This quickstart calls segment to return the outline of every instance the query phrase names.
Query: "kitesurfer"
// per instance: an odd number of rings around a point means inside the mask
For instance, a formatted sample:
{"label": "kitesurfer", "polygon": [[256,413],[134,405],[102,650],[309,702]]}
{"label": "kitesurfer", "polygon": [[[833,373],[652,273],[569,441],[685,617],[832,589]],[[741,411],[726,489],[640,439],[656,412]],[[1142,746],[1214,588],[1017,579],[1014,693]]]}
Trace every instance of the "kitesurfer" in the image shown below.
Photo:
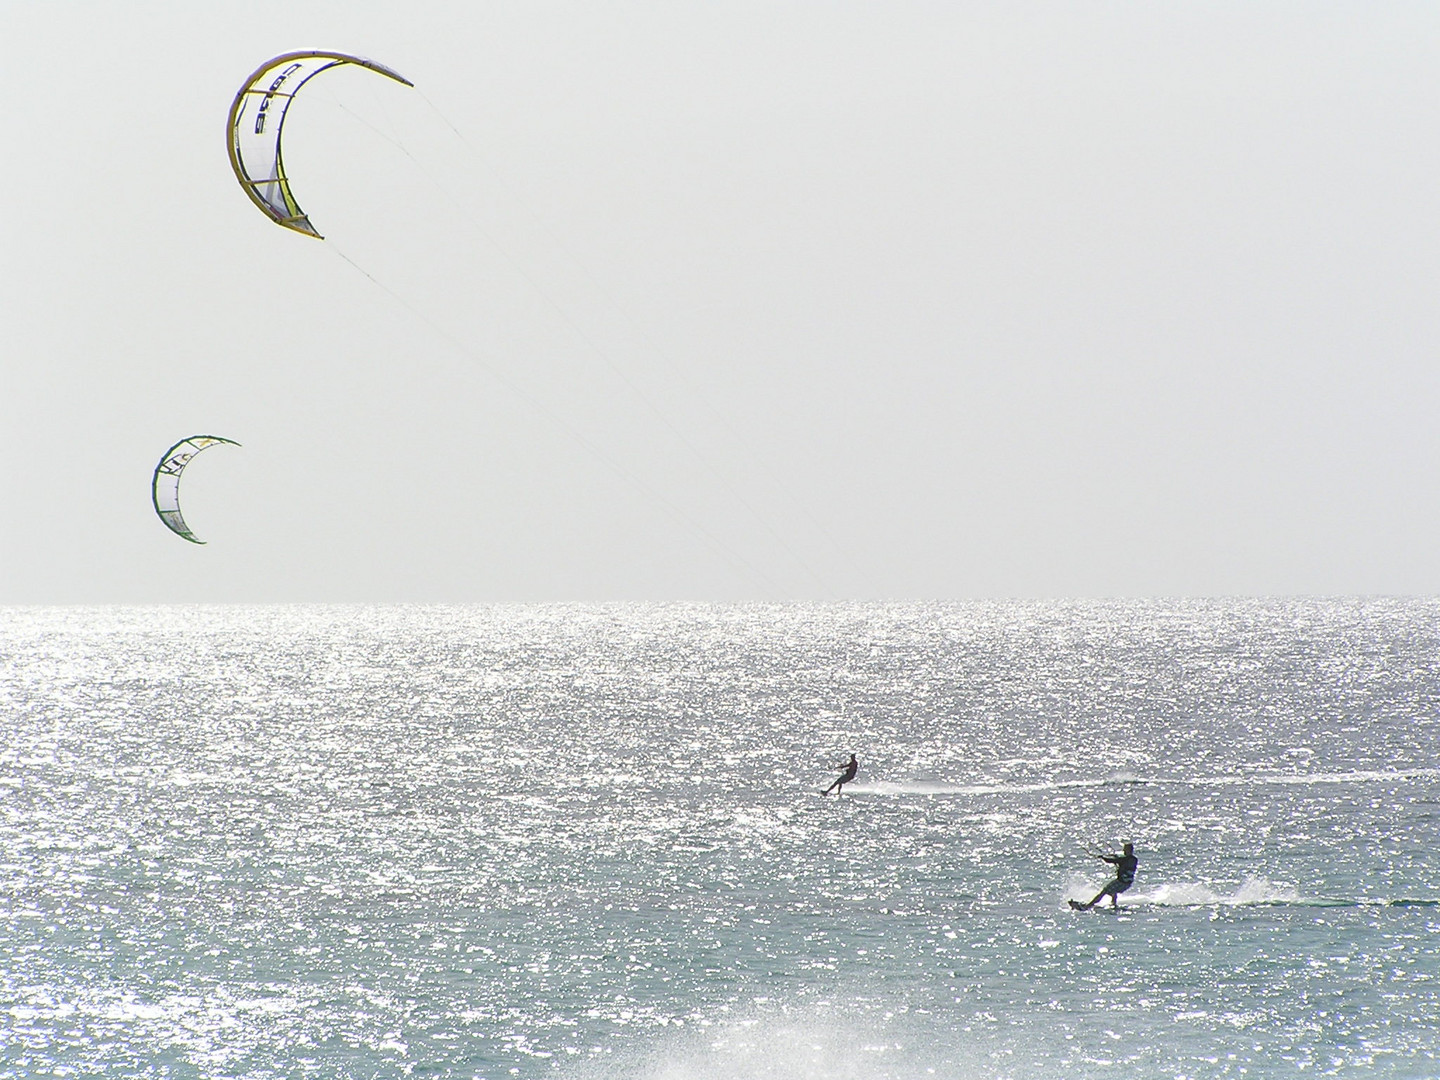
{"label": "kitesurfer", "polygon": [[1070,899],[1069,904],[1074,910],[1089,910],[1106,896],[1110,896],[1112,909],[1118,907],[1118,894],[1129,889],[1134,881],[1138,860],[1133,851],[1133,844],[1127,840],[1123,845],[1122,853],[1118,855],[1095,855],[1095,857],[1115,867],[1115,877],[1103,887],[1099,893],[1086,904]]}
{"label": "kitesurfer", "polygon": [[846,763],[836,766],[837,769],[841,770],[841,774],[821,795],[827,795],[833,790],[838,796],[842,793],[844,784],[853,780],[858,772],[858,762],[856,756],[853,752]]}

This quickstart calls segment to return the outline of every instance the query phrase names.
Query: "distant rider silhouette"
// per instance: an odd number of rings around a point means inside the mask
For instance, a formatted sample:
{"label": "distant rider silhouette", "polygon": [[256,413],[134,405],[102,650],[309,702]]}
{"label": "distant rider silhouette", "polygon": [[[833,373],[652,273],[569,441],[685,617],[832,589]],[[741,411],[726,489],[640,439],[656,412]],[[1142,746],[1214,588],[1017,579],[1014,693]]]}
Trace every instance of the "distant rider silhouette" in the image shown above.
{"label": "distant rider silhouette", "polygon": [[833,790],[839,796],[843,790],[843,785],[853,780],[858,772],[858,762],[856,756],[853,752],[846,763],[835,766],[843,772],[821,795],[827,795]]}

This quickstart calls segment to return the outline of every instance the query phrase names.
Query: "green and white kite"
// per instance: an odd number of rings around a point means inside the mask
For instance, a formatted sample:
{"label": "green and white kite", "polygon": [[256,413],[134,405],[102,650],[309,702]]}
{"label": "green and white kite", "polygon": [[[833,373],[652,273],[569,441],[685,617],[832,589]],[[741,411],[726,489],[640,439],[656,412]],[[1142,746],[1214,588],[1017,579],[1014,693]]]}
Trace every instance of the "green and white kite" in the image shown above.
{"label": "green and white kite", "polygon": [[197,435],[181,440],[168,449],[154,470],[152,481],[152,500],[157,514],[165,525],[178,535],[192,543],[201,544],[206,542],[197,538],[185,523],[179,506],[179,485],[182,472],[196,454],[212,446],[220,444],[241,445],[231,440],[216,436]]}
{"label": "green and white kite", "polygon": [[375,71],[410,87],[414,84],[386,66],[361,58],[334,52],[313,51],[288,53],[269,60],[250,75],[233,100],[228,119],[229,157],[239,183],[255,204],[278,224],[316,238],[323,239],[296,202],[283,166],[281,140],[283,124],[291,102],[303,85],[320,72],[339,65],[353,64]]}

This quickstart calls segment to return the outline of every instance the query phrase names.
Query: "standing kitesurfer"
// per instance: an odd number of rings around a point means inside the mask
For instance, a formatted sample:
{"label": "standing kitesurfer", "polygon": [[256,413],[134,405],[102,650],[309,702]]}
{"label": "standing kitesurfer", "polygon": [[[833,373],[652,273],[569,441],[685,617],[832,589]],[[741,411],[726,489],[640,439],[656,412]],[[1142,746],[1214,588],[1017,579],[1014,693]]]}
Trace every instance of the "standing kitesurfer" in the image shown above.
{"label": "standing kitesurfer", "polygon": [[1118,908],[1118,894],[1129,889],[1133,883],[1138,861],[1133,852],[1132,842],[1125,841],[1121,855],[1095,855],[1095,857],[1115,867],[1115,878],[1106,884],[1096,896],[1087,903],[1083,904],[1075,900],[1069,900],[1070,907],[1076,910],[1090,910],[1104,897],[1108,895],[1111,900],[1112,909]]}
{"label": "standing kitesurfer", "polygon": [[841,770],[841,774],[821,795],[827,795],[833,790],[839,796],[842,792],[844,784],[853,780],[858,772],[858,762],[856,756],[853,752],[846,763],[835,766]]}

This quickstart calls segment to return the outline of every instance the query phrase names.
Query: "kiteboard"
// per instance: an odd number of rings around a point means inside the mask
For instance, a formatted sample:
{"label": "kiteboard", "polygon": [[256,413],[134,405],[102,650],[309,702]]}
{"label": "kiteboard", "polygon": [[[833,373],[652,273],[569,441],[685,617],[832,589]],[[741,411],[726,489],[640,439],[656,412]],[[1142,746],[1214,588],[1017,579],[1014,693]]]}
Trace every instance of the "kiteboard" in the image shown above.
{"label": "kiteboard", "polygon": [[1071,898],[1068,902],[1070,908],[1075,911],[1093,911],[1100,910],[1123,911],[1130,909],[1128,904],[1126,907],[1110,907],[1109,905],[1097,904],[1092,907]]}

